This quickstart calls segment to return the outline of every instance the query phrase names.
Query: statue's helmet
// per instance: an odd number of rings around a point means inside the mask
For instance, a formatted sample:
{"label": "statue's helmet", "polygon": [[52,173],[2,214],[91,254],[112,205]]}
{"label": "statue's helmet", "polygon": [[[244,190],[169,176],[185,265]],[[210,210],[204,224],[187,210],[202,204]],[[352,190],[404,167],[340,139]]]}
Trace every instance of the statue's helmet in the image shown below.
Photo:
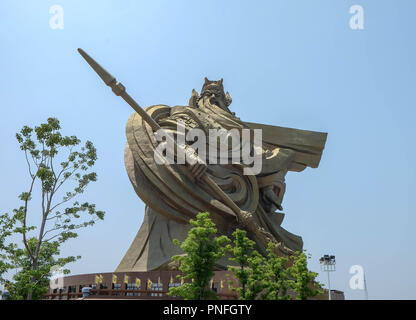
{"label": "statue's helmet", "polygon": [[217,100],[223,101],[223,102],[227,108],[230,104],[231,104],[232,100],[228,92],[226,94],[224,91],[223,83],[223,79],[217,80],[218,81],[213,81],[209,80],[205,77],[204,83],[201,90],[200,96],[201,98],[206,96],[210,98],[213,94]]}

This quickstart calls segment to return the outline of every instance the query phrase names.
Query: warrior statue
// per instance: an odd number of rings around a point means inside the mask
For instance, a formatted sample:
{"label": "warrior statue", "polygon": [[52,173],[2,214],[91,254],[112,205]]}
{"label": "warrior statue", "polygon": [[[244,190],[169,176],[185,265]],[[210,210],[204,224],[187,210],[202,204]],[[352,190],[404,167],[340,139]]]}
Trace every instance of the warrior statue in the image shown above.
{"label": "warrior statue", "polygon": [[[178,121],[184,122],[186,131],[199,127],[208,134],[210,129],[262,129],[262,165],[261,172],[255,176],[243,174],[242,164],[200,164],[207,168],[188,170],[182,165],[160,165],[155,162],[154,153],[158,143],[139,114],[133,112],[126,125],[127,144],[125,150],[125,164],[129,178],[137,194],[146,204],[144,220],[138,233],[116,271],[145,271],[169,268],[172,255],[181,254],[181,249],[173,244],[173,239],[184,240],[190,227],[188,220],[199,212],[208,211],[217,225],[220,234],[229,236],[238,226],[234,213],[204,185],[195,182],[202,173],[210,176],[225,193],[244,211],[253,212],[256,222],[275,238],[277,242],[293,251],[302,250],[302,239],[281,227],[284,216],[281,205],[286,188],[285,176],[288,171],[301,171],[307,166],[317,168],[326,139],[326,134],[243,122],[229,110],[231,99],[228,93],[224,93],[223,81],[210,81],[206,79],[199,96],[194,89],[188,106],[173,106],[157,105],[146,108],[146,112],[163,128],[176,134]],[[248,233],[249,237],[256,241],[258,250],[264,253],[265,247],[255,234]],[[226,269],[230,262],[225,258],[218,262],[217,269]]]}
{"label": "warrior statue", "polygon": [[[124,257],[115,272],[167,270],[175,267],[171,259],[173,255],[183,254],[180,248],[173,243],[173,239],[184,240],[190,228],[189,219],[194,218],[200,212],[209,212],[218,229],[218,235],[231,236],[237,227],[246,229],[248,237],[256,242],[256,250],[265,255],[267,242],[272,240],[276,245],[278,254],[287,255],[302,250],[303,244],[301,237],[290,233],[281,226],[284,217],[282,203],[286,188],[285,177],[288,171],[300,172],[307,167],[317,168],[326,142],[327,133],[301,130],[241,121],[229,108],[232,100],[228,92],[224,93],[223,80],[211,81],[205,78],[200,94],[193,90],[188,106],[178,106],[154,105],[146,108],[144,112],[126,92],[124,86],[118,82],[81,49],[78,50],[81,54],[107,84],[136,110],[129,118],[126,127],[127,142],[124,154],[125,166],[130,180],[136,193],[146,205],[143,223]],[[262,139],[260,146],[261,168],[254,174],[245,174],[246,164],[230,158],[228,162],[224,161],[214,162],[199,158],[195,165],[171,164],[161,164],[156,161],[155,154],[160,143],[154,133],[159,127],[170,133],[176,138],[185,133],[178,129],[181,125],[186,133],[196,128],[201,130],[208,136],[210,130],[262,130]],[[217,270],[224,270],[232,263],[225,257],[216,264]],[[206,139],[207,149],[213,148],[211,139]],[[219,148],[215,139],[214,148]],[[192,150],[189,144],[183,147]],[[195,152],[195,157],[202,157]]]}

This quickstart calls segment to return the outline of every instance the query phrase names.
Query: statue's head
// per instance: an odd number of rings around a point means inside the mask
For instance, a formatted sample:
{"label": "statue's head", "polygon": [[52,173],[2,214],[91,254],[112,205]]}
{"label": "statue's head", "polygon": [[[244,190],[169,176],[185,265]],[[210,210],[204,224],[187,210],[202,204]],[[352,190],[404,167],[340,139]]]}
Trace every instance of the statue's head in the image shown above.
{"label": "statue's head", "polygon": [[228,106],[231,104],[232,100],[228,92],[224,93],[223,79],[216,81],[210,81],[205,77],[204,83],[201,90],[200,97],[201,98],[207,97],[210,101],[210,103],[218,106],[225,110],[228,110]]}

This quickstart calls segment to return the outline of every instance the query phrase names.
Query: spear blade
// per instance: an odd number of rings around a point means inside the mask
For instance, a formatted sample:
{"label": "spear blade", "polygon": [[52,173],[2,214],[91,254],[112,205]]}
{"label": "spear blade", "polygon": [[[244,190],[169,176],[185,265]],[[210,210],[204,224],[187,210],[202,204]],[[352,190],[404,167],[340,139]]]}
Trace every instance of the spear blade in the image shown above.
{"label": "spear blade", "polygon": [[110,85],[112,83],[116,81],[116,78],[114,77],[100,65],[83,50],[80,48],[77,49],[80,54],[87,62],[92,68],[99,76],[104,82],[106,85]]}
{"label": "spear blade", "polygon": [[143,119],[146,122],[150,125],[153,131],[156,131],[160,129],[159,124],[143,110],[140,106],[126,91],[124,86],[119,82],[115,80],[117,79],[113,76],[100,65],[83,50],[80,48],[77,49],[80,54],[104,82],[107,86],[111,87],[112,91],[118,96],[122,97]]}

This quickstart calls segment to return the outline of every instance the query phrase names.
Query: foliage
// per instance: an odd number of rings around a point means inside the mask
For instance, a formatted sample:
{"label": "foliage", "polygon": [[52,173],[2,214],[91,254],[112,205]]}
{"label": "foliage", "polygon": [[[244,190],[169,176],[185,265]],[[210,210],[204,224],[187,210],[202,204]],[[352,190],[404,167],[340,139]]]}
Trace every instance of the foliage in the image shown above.
{"label": "foliage", "polygon": [[[193,280],[178,287],[170,288],[169,295],[181,297],[187,300],[213,299],[217,297],[214,292],[208,288],[209,281],[213,277],[215,262],[227,252],[231,254],[230,260],[238,265],[227,268],[238,281],[239,286],[230,289],[238,292],[240,300],[253,300],[257,299],[268,300],[291,300],[295,293],[296,299],[304,300],[322,293],[322,285],[314,280],[318,274],[307,269],[307,260],[311,257],[303,252],[297,252],[288,258],[279,256],[275,253],[275,244],[270,242],[266,250],[267,256],[261,255],[255,248],[255,242],[247,237],[247,231],[238,229],[232,234],[233,238],[232,244],[226,236],[215,237],[217,230],[209,217],[208,212],[198,214],[196,220],[190,220],[191,228],[186,239],[181,244],[178,240],[173,241],[179,245],[186,255],[174,256],[173,259],[181,263],[179,269],[184,275],[177,278],[184,280]],[[234,284],[231,279],[229,284]]]}
{"label": "foliage", "polygon": [[290,274],[290,270],[288,267],[288,259],[284,257],[277,256],[274,250],[275,246],[271,241],[267,248],[267,259],[265,259],[264,273],[263,278],[264,291],[262,295],[262,300],[290,300],[291,296],[287,294],[291,284],[290,279],[292,275]]}
{"label": "foliage", "polygon": [[263,289],[262,278],[264,274],[264,257],[259,254],[254,248],[255,242],[249,239],[246,235],[246,231],[238,229],[233,233],[233,246],[229,245],[227,249],[232,255],[230,260],[238,264],[238,268],[231,266],[227,269],[232,272],[237,279],[240,287],[232,289],[237,290],[240,300],[254,300]]}
{"label": "foliage", "polygon": [[264,288],[262,281],[264,274],[264,263],[265,259],[258,251],[254,251],[252,255],[248,260],[248,265],[251,271],[249,278],[248,278],[246,294],[244,300],[253,300],[258,299],[258,295]]}
{"label": "foliage", "polygon": [[[63,136],[60,131],[61,127],[58,118],[48,118],[47,122],[33,128],[25,126],[16,135],[20,148],[24,153],[30,179],[28,189],[19,195],[22,205],[13,210],[14,214],[11,218],[19,224],[12,231],[22,235],[23,250],[16,245],[9,246],[7,254],[13,265],[21,270],[15,275],[15,288],[11,289],[15,294],[15,298],[27,293],[26,299],[39,298],[37,287],[42,287],[51,267],[56,264],[64,264],[74,261],[80,257],[72,257],[57,259],[53,258],[59,254],[59,247],[68,240],[77,237],[77,230],[92,225],[98,220],[102,220],[105,212],[96,210],[95,205],[87,202],[81,203],[77,201],[72,202],[76,196],[82,194],[90,182],[95,182],[97,178],[96,172],[88,172],[97,159],[96,149],[90,141],[86,142],[84,146],[80,146],[81,141],[75,136]],[[37,184],[39,188],[40,211],[38,215],[29,208]],[[32,221],[40,218],[39,225],[29,225],[29,212],[33,212]]]}
{"label": "foliage", "polygon": [[266,257],[262,256],[259,252],[254,249],[255,242],[248,238],[245,231],[237,229],[233,234],[233,247],[228,246],[228,250],[233,254],[230,259],[238,264],[239,268],[233,267],[229,267],[239,282],[240,287],[236,289],[239,294],[240,299],[247,300],[253,300],[259,298],[263,300],[288,300],[292,299],[290,291],[296,295],[296,299],[304,300],[311,297],[315,297],[323,292],[321,283],[314,281],[318,274],[314,272],[309,271],[307,267],[307,259],[311,257],[303,252],[297,252],[289,258],[276,255],[275,250],[275,244],[271,242],[268,244]]}
{"label": "foliage", "polygon": [[[63,266],[80,258],[72,256],[64,258],[54,258],[60,254],[58,241],[52,242],[43,242],[40,248],[37,267],[36,269],[32,269],[32,261],[26,249],[17,249],[13,251],[14,255],[13,260],[15,267],[20,269],[13,277],[14,282],[9,284],[9,289],[10,299],[17,300],[24,300],[30,292],[33,299],[41,299],[47,293],[49,286],[49,279],[51,275],[51,266],[63,267]],[[28,239],[28,244],[30,249],[34,251],[37,245],[37,240],[35,237]],[[69,274],[69,269],[61,269],[64,274]]]}
{"label": "foliage", "polygon": [[305,300],[310,297],[314,297],[322,293],[323,294],[322,285],[314,280],[318,274],[314,272],[308,270],[307,265],[307,260],[311,258],[310,254],[306,255],[305,250],[302,252],[296,252],[296,254],[290,257],[291,266],[288,268],[291,278],[290,282],[290,286],[296,294],[296,299],[301,300]]}
{"label": "foliage", "polygon": [[179,287],[170,288],[169,295],[181,297],[187,300],[195,300],[216,299],[215,292],[211,290],[208,286],[211,279],[214,275],[214,270],[215,262],[225,254],[227,245],[230,240],[225,236],[215,237],[217,229],[209,217],[209,212],[198,213],[196,220],[191,219],[189,223],[193,226],[188,233],[187,238],[181,243],[177,240],[174,241],[176,245],[179,245],[186,255],[173,256],[173,259],[180,263],[179,269],[183,275],[178,277],[183,281],[192,280],[188,282]]}
{"label": "foliage", "polygon": [[[10,263],[8,259],[8,254],[13,248],[13,244],[7,244],[7,238],[12,235],[12,230],[15,223],[15,219],[10,217],[7,213],[0,215],[0,285],[4,285],[7,281],[3,278],[5,273],[14,266]],[[0,294],[2,293],[0,290]]]}

